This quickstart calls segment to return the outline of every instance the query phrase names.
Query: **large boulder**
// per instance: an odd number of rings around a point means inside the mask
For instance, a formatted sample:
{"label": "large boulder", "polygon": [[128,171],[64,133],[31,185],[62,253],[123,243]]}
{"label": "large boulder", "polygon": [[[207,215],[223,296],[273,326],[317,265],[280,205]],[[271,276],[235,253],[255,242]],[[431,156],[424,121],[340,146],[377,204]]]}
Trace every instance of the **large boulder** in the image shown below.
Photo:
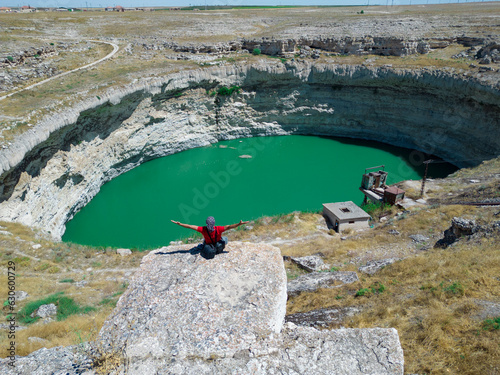
{"label": "large boulder", "polygon": [[207,359],[217,357],[231,357],[239,351],[246,349],[259,339],[281,331],[286,310],[286,275],[279,249],[270,245],[233,242],[228,245],[225,252],[210,260],[204,258],[190,245],[171,246],[156,250],[145,256],[128,289],[120,299],[115,310],[104,324],[100,334],[105,346],[112,348],[125,348],[125,356],[133,361],[149,357],[160,358],[166,361],[192,356]]}

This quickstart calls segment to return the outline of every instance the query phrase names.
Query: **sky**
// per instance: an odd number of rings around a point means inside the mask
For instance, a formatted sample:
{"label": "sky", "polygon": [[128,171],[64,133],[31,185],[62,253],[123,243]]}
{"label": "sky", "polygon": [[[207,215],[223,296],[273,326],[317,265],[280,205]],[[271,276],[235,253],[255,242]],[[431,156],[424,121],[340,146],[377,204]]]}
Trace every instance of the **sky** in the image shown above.
{"label": "sky", "polygon": [[26,5],[37,7],[77,7],[81,8],[90,7],[103,7],[120,5],[125,7],[160,6],[170,7],[177,6],[198,6],[201,8],[206,5],[230,5],[234,6],[253,5],[353,5],[384,5],[389,4],[400,5],[419,4],[450,3],[481,2],[484,0],[312,0],[213,0],[0,0],[0,6],[15,7]]}

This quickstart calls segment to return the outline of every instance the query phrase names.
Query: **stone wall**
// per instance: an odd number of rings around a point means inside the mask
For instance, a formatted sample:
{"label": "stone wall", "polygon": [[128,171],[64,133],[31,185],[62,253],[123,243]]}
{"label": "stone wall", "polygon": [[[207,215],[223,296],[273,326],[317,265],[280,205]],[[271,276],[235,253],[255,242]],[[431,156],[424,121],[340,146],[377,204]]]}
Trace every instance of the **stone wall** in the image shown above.
{"label": "stone wall", "polygon": [[[440,71],[420,70],[413,71],[355,66],[276,62],[246,66],[237,65],[188,71],[146,81],[109,92],[98,100],[89,100],[43,121],[19,137],[10,148],[0,152],[0,220],[15,221],[50,232],[56,240],[62,236],[67,221],[96,195],[104,183],[148,160],[226,139],[245,137],[292,134],[312,134],[369,139],[414,149],[437,155],[459,166],[470,166],[497,156],[500,149],[500,87],[481,83],[474,79]],[[214,96],[209,93],[222,85],[242,87],[240,93],[229,96]]]}

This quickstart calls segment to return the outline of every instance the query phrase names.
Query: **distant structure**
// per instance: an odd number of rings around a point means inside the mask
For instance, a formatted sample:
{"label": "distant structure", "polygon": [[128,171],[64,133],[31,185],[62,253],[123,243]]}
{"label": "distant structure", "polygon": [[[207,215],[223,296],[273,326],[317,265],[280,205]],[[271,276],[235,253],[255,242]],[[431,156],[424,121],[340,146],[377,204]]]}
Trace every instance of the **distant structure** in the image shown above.
{"label": "distant structure", "polygon": [[26,12],[24,13],[32,12],[36,12],[36,9],[35,8],[30,6],[31,5],[26,5],[21,7],[21,12]]}
{"label": "distant structure", "polygon": [[[372,202],[379,203],[387,203],[393,205],[404,199],[405,191],[394,186],[390,187],[386,185],[388,173],[384,170],[386,166],[382,165],[365,169],[365,173],[363,175],[360,189],[365,196],[364,201],[365,204],[369,198]],[[383,169],[376,172],[371,172],[367,173],[368,170],[379,168]]]}
{"label": "distant structure", "polygon": [[7,7],[0,7],[0,13],[11,13],[12,11],[12,9]]}
{"label": "distant structure", "polygon": [[105,8],[105,11],[109,12],[110,11],[124,12],[125,9],[122,6],[118,5],[116,6],[109,6]]}
{"label": "distant structure", "polygon": [[346,229],[350,228],[355,229],[360,229],[369,228],[368,220],[372,217],[350,200],[345,202],[329,203],[323,205],[323,215],[328,218],[333,226],[334,230],[340,233]]}

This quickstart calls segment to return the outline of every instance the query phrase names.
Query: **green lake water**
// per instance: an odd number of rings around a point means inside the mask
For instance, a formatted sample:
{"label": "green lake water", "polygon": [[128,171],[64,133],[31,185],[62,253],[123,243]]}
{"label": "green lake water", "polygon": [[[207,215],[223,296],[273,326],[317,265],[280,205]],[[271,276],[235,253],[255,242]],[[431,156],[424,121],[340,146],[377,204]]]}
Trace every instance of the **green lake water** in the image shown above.
{"label": "green lake water", "polygon": [[[87,245],[135,248],[152,248],[168,245],[170,241],[190,236],[194,231],[174,225],[170,220],[203,226],[207,216],[214,216],[218,225],[227,225],[243,220],[250,220],[265,216],[301,210],[321,210],[323,203],[351,200],[360,205],[364,196],[358,189],[365,169],[383,164],[388,172],[388,185],[407,179],[421,179],[423,174],[422,157],[410,150],[369,141],[308,136],[283,136],[279,137],[262,137],[225,141],[205,147],[190,150],[148,162],[116,178],[104,185],[94,199],[77,214],[68,224],[63,240]],[[444,177],[458,168],[446,163],[430,164],[429,177]],[[248,154],[253,158],[239,158]]]}

